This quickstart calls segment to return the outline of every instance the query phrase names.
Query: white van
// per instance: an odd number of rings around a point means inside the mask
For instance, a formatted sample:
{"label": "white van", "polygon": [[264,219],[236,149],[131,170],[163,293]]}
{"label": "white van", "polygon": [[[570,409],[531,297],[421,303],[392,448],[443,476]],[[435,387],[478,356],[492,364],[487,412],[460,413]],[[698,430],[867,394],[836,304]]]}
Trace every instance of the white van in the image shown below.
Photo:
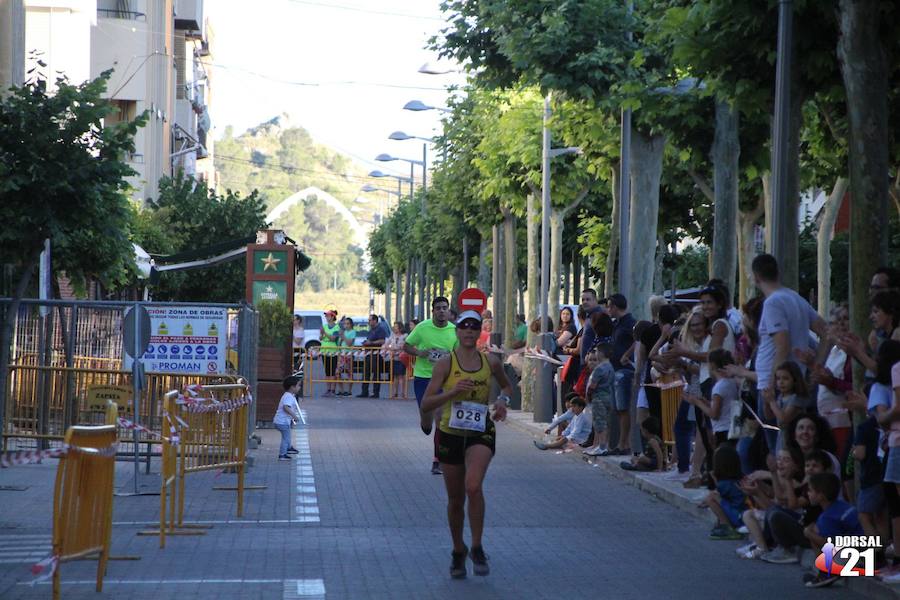
{"label": "white van", "polygon": [[321,344],[320,339],[321,327],[324,321],[324,311],[295,310],[293,315],[302,317],[304,326],[304,345],[307,349],[313,346],[318,346]]}

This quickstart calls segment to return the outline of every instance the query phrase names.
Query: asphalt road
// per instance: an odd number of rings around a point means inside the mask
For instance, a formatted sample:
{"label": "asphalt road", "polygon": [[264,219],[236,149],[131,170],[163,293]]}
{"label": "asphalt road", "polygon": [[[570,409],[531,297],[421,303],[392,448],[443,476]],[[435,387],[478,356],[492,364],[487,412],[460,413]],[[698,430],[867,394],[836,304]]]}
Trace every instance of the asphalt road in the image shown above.
{"label": "asphalt road", "polygon": [[[266,429],[247,483],[267,485],[267,490],[247,492],[245,518],[236,520],[232,493],[210,491],[213,485],[225,484],[228,476],[198,475],[190,480],[186,518],[216,522],[205,536],[170,538],[166,549],[160,551],[156,538],[134,535],[158,514],[158,497],[115,498],[113,553],[140,555],[143,560],[110,562],[103,594],[93,592],[94,562],[62,564],[63,598],[217,598],[497,598],[734,599],[831,597],[864,598],[846,590],[806,590],[800,582],[801,570],[797,565],[779,566],[738,559],[733,552],[736,542],[709,541],[707,524],[573,458],[535,450],[530,435],[504,424],[498,427],[498,453],[486,477],[487,519],[484,543],[493,571],[486,579],[472,576],[460,582],[448,577],[450,545],[442,477],[430,474],[431,442],[420,431],[413,401],[328,398],[303,402],[307,425],[294,430],[302,455],[290,463],[275,461],[277,432]],[[3,563],[28,541],[37,557],[50,532],[49,512],[37,498],[51,489],[53,463],[0,471],[0,484],[25,484],[30,491],[0,495],[0,598],[48,598],[48,585],[29,586],[28,564]],[[117,478],[126,485],[131,465],[118,466]]]}

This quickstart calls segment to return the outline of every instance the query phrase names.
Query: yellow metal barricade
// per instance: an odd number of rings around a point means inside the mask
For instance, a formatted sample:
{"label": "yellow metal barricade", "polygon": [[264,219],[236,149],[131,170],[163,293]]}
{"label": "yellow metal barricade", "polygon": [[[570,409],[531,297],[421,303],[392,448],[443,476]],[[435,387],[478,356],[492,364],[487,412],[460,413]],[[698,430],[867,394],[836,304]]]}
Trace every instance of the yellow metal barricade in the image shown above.
{"label": "yellow metal barricade", "polygon": [[53,599],[58,598],[60,585],[58,563],[97,556],[98,560],[96,579],[96,591],[101,591],[110,549],[116,434],[116,427],[108,425],[94,427],[73,426],[67,432],[65,438],[68,450],[60,460],[57,471],[54,494],[53,543]]}
{"label": "yellow metal barricade", "polygon": [[674,428],[679,406],[682,398],[684,382],[680,375],[672,374],[662,374],[657,383],[661,392],[661,436],[664,444],[671,446],[675,445]]}
{"label": "yellow metal barricade", "polygon": [[352,386],[356,384],[372,385],[381,384],[390,387],[394,376],[388,352],[379,347],[352,347],[330,348],[311,347],[302,354],[302,360],[304,367],[304,377],[303,396],[315,396],[322,391],[316,384],[326,384],[326,389],[339,388],[350,388],[346,391],[352,391]]}
{"label": "yellow metal barricade", "polygon": [[187,474],[205,471],[233,471],[237,476],[237,516],[243,516],[243,501],[248,429],[248,410],[251,400],[247,384],[241,379],[239,383],[197,386],[184,395],[176,390],[166,393],[162,409],[162,453],[160,515],[160,527],[158,531],[144,531],[140,535],[160,535],[160,547],[164,547],[166,535],[202,535],[197,526],[184,523],[185,479]]}

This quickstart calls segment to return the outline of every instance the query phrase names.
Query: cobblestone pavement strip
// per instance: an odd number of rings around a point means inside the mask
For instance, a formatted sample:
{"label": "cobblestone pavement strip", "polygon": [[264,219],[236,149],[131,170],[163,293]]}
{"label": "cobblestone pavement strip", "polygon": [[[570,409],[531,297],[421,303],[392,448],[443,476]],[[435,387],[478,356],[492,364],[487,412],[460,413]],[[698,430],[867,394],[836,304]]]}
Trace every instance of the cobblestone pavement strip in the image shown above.
{"label": "cobblestone pavement strip", "polygon": [[[94,561],[62,564],[63,599],[126,598],[130,600],[181,598],[249,599],[380,598],[691,598],[811,598],[822,593],[802,587],[796,567],[769,565],[737,559],[733,543],[707,540],[709,524],[583,463],[533,449],[530,434],[504,424],[498,427],[498,453],[486,480],[487,512],[485,547],[491,559],[491,576],[466,580],[449,580],[449,546],[442,478],[429,474],[432,444],[419,430],[415,404],[411,401],[314,399],[302,404],[309,425],[295,429],[294,442],[302,454],[291,463],[276,461],[278,432],[262,429],[263,446],[250,452],[255,461],[246,484],[267,486],[266,490],[246,491],[244,518],[237,518],[235,493],[211,488],[234,484],[234,475],[209,473],[189,475],[185,519],[213,524],[205,536],[169,537],[166,550],[158,549],[158,538],[135,535],[158,519],[159,496],[115,497],[112,555],[137,555],[142,560],[110,562],[102,595],[93,591]],[[25,491],[0,491],[0,599],[48,598],[49,585],[30,586],[29,566],[47,552],[51,527],[50,504],[56,460],[0,471],[0,485],[28,486]],[[128,489],[131,479],[131,464],[117,463],[117,486]],[[842,587],[833,597],[850,599],[866,597]],[[21,562],[4,563],[4,552]]]}

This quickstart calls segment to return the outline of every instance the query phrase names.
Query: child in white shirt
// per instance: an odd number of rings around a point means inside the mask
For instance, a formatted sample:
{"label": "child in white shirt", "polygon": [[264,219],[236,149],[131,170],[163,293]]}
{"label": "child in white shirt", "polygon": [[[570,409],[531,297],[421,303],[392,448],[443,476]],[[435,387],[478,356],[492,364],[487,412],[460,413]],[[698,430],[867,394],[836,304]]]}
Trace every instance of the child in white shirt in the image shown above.
{"label": "child in white shirt", "polygon": [[300,377],[292,376],[283,379],[283,386],[284,392],[280,400],[275,414],[273,418],[273,425],[281,432],[281,441],[278,458],[281,461],[290,461],[290,454],[295,454],[299,451],[292,447],[290,443],[292,423],[300,419],[299,407],[297,403],[296,395],[299,391],[301,383]]}

